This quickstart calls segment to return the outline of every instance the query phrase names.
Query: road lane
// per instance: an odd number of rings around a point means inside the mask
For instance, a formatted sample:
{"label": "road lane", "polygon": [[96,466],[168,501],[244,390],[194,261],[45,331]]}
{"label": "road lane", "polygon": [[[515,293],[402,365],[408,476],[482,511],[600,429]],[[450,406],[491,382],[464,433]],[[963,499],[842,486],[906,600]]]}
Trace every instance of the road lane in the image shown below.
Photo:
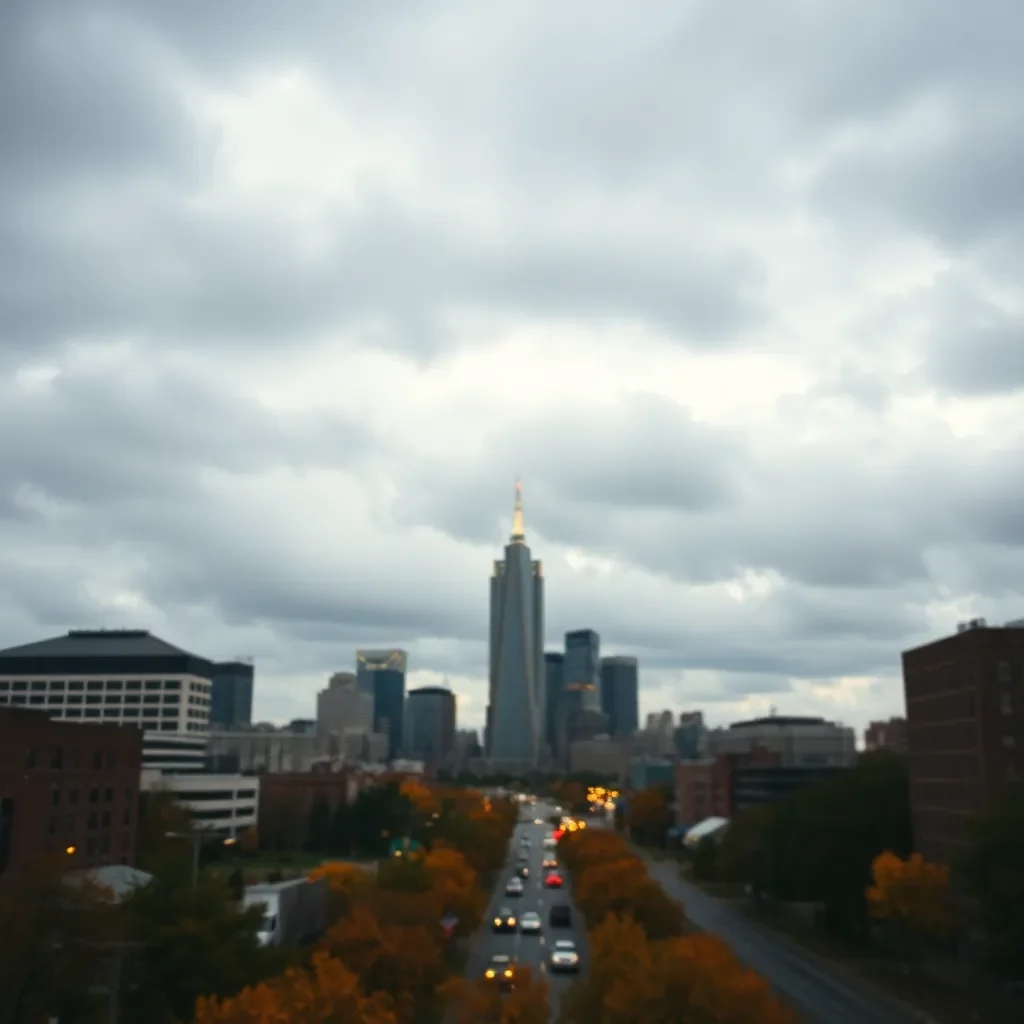
{"label": "road lane", "polygon": [[813,955],[789,944],[757,926],[727,902],[711,896],[692,883],[680,877],[676,861],[657,861],[645,857],[651,875],[662,885],[668,895],[682,903],[688,919],[699,928],[720,938],[730,946],[737,957],[759,974],[815,1024],[921,1024],[931,1019],[922,1013],[897,1005],[884,996],[864,989],[853,979],[846,980]]}
{"label": "road lane", "polygon": [[[517,824],[506,865],[499,877],[491,897],[483,927],[469,958],[466,974],[469,979],[481,977],[492,955],[507,954],[516,957],[520,966],[529,966],[532,972],[549,980],[552,1021],[557,1015],[562,995],[575,976],[548,973],[548,961],[552,943],[557,939],[570,939],[575,943],[580,956],[582,970],[586,970],[587,952],[585,928],[572,900],[571,885],[567,873],[562,872],[563,889],[544,888],[542,864],[544,856],[543,841],[551,832],[550,817],[555,813],[553,805],[538,804],[533,807],[525,806],[524,813],[530,815],[529,820]],[[502,907],[511,908],[518,920],[524,912],[535,911],[540,915],[542,926],[540,934],[507,933],[494,933],[492,921]],[[507,896],[504,888],[515,873],[517,856],[523,837],[530,839],[528,867],[530,876],[525,880],[522,896]],[[551,929],[548,923],[551,905],[563,903],[572,906],[572,928]],[[540,819],[544,824],[534,825],[534,818]]]}

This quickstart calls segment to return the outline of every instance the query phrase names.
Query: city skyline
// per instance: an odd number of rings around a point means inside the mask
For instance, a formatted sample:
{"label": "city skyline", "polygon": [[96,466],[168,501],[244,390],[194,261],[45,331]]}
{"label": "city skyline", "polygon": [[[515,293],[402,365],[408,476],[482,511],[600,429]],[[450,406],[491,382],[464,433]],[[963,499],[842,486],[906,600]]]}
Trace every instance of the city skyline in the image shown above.
{"label": "city skyline", "polygon": [[781,14],[754,0],[683,5],[658,0],[643,14],[609,3],[543,11],[521,6],[414,5],[398,20],[373,5],[296,5],[284,24],[271,5],[139,5],[110,0],[98,25],[91,5],[22,3],[4,26],[24,104],[9,105],[0,211],[0,263],[17,268],[0,289],[0,458],[0,648],[90,625],[146,628],[192,649],[256,659],[255,717],[283,721],[310,714],[317,690],[361,648],[399,647],[409,652],[408,688],[451,680],[464,721],[482,725],[488,690],[486,573],[508,532],[508,489],[517,473],[527,484],[530,538],[547,578],[546,648],[573,629],[596,629],[605,651],[639,658],[642,709],[703,707],[712,722],[748,718],[774,707],[863,725],[902,712],[898,653],[980,615],[998,623],[1024,615],[1024,540],[1018,523],[1024,243],[1017,218],[1018,63],[1011,52],[1024,12],[999,0],[952,6],[945,19],[893,18],[891,4],[786,4]]}

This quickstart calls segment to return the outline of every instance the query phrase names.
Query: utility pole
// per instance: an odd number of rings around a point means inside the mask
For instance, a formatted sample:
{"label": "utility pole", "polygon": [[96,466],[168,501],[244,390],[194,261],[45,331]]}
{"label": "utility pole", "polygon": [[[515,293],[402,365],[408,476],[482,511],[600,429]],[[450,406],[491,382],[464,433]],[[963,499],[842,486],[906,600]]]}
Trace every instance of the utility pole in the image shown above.
{"label": "utility pole", "polygon": [[[186,839],[192,843],[192,868],[191,879],[193,888],[197,887],[198,883],[200,863],[200,852],[203,845],[218,838],[216,835],[212,836],[207,832],[199,830],[191,832],[177,832],[169,831],[164,834],[168,838]],[[224,847],[234,845],[238,840],[234,837],[229,837],[219,840]]]}

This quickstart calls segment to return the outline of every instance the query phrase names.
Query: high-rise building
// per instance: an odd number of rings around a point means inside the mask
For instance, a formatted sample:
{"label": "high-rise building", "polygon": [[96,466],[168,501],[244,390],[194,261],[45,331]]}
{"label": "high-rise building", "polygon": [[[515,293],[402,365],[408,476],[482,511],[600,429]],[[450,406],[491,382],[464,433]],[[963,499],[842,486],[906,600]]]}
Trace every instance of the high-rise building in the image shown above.
{"label": "high-rise building", "polygon": [[143,728],[143,767],[167,771],[202,771],[206,760],[214,663],[176,647],[142,630],[72,630],[66,635],[0,651],[0,705],[23,706],[45,711],[49,717],[76,722],[135,725]]}
{"label": "high-rise building", "polygon": [[360,690],[372,694],[374,730],[388,736],[388,759],[398,757],[403,738],[406,675],[408,658],[405,650],[395,649],[381,650],[357,650],[357,685]]}
{"label": "high-rise building", "polygon": [[635,657],[621,656],[606,656],[600,660],[600,688],[602,709],[609,719],[609,732],[613,735],[631,735],[637,731],[639,726],[638,695],[638,662]]}
{"label": "high-rise building", "polygon": [[488,759],[534,766],[540,759],[545,732],[544,665],[543,642],[544,633],[543,574],[541,561],[533,561],[525,539],[521,487],[517,483],[512,529],[504,560],[494,562],[490,591],[490,642],[489,703],[487,714]]}
{"label": "high-rise building", "polygon": [[566,755],[572,742],[589,739],[608,732],[608,717],[602,710],[600,656],[600,636],[594,630],[584,629],[565,633],[565,656],[563,664],[563,681],[560,708],[560,745]]}
{"label": "high-rise building", "polygon": [[369,733],[373,731],[373,695],[358,688],[356,675],[348,672],[338,672],[331,676],[327,687],[318,693],[317,702],[316,733],[325,749],[329,747],[332,736],[336,737],[340,749],[340,738],[347,732],[357,732]]}
{"label": "high-rise building", "polygon": [[254,667],[251,661],[238,660],[230,662],[215,663],[213,667],[210,716],[210,726],[229,730],[251,725],[254,682]]}
{"label": "high-rise building", "polygon": [[563,652],[546,652],[544,656],[545,674],[545,739],[552,754],[557,755],[559,748],[558,726],[564,675],[563,671],[564,657]]}
{"label": "high-rise building", "polygon": [[959,625],[957,633],[902,653],[902,668],[906,700],[911,806],[915,846],[927,859],[951,864],[968,848],[971,818],[993,806],[1009,787],[1024,778],[1024,627],[1024,623],[1008,623],[1002,627],[991,627],[982,619]]}
{"label": "high-rise building", "polygon": [[402,756],[435,766],[451,756],[455,748],[456,720],[456,700],[452,691],[443,687],[429,686],[411,690],[408,695],[405,711],[405,735]]}

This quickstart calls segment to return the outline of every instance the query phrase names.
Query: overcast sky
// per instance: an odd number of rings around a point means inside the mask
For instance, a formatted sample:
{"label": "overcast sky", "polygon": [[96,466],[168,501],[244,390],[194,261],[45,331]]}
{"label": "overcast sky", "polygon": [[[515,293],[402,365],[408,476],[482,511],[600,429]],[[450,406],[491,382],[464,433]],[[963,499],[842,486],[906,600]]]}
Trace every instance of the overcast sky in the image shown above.
{"label": "overcast sky", "polygon": [[408,647],[412,685],[451,680],[463,724],[480,725],[484,711],[488,577],[509,531],[515,477],[523,478],[528,539],[547,576],[547,646],[575,627],[599,630],[605,652],[640,656],[643,711],[702,707],[714,723],[768,710],[823,714],[856,725],[903,710],[899,652],[979,615],[997,623],[1024,614],[1024,12],[1021,0],[739,0],[446,2],[6,0],[0,7],[0,646],[23,643],[78,627],[140,626],[206,657],[254,656],[260,719],[312,715],[315,691],[363,645]]}

